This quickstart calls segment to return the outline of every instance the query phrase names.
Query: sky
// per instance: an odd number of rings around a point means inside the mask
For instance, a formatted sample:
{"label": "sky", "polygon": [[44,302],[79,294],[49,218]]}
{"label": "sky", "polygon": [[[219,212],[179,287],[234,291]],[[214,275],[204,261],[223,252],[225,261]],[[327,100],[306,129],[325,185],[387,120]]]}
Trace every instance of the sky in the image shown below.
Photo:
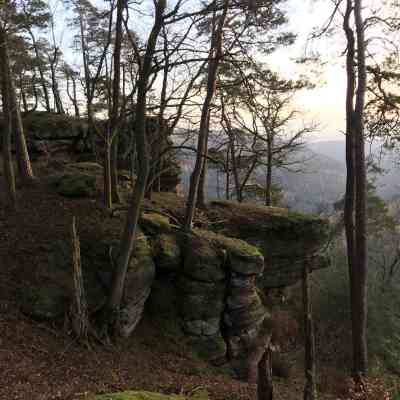
{"label": "sky", "polygon": [[[346,80],[343,53],[345,46],[341,30],[333,37],[310,41],[309,36],[313,29],[322,26],[332,11],[332,3],[327,1],[303,0],[288,0],[289,29],[296,33],[298,37],[295,45],[277,52],[270,56],[269,62],[272,68],[290,77],[296,77],[299,73],[303,73],[311,79],[317,85],[314,89],[303,91],[296,97],[294,107],[302,111],[304,120],[308,122],[316,122],[319,126],[317,132],[310,137],[310,141],[344,140],[343,131],[345,127],[345,102]],[[308,65],[301,67],[292,60],[320,52],[320,59],[323,65],[319,66]]]}

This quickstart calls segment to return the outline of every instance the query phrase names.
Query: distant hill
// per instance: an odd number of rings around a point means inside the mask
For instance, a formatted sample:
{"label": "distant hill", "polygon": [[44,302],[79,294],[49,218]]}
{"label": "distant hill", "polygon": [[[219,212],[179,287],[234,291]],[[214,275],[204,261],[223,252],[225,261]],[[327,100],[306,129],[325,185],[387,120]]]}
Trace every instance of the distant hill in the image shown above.
{"label": "distant hill", "polygon": [[[291,209],[308,213],[315,213],[332,208],[333,203],[337,201],[344,195],[346,178],[345,155],[345,145],[344,141],[312,142],[295,157],[299,160],[305,160],[301,172],[293,172],[282,169],[274,169],[274,182],[282,188],[285,194],[285,201]],[[367,147],[366,152],[369,156],[371,148],[375,159],[384,170],[382,175],[377,176],[376,184],[378,192],[387,201],[400,195],[400,167],[399,163],[400,157],[396,152],[387,152],[378,157],[381,148],[377,145]],[[224,174],[214,169],[210,168],[208,175],[206,192],[209,199],[224,197],[225,179]],[[194,154],[185,154],[182,158],[183,180],[182,180],[184,191],[187,191],[189,184],[189,177],[194,165]],[[253,181],[263,185],[265,181],[265,171],[260,168],[255,171]]]}

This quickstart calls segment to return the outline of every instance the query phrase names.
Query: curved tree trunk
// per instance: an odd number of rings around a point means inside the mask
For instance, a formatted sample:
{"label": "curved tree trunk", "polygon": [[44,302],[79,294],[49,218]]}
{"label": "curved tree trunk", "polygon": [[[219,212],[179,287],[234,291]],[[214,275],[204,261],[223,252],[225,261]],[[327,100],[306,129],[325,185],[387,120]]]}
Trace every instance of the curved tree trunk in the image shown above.
{"label": "curved tree trunk", "polygon": [[163,16],[166,6],[166,0],[159,0],[156,4],[156,14],[154,24],[148,40],[146,51],[141,68],[138,84],[138,89],[136,109],[135,129],[138,163],[138,170],[136,183],[125,223],[125,226],[118,251],[117,259],[112,288],[106,307],[106,324],[107,328],[112,328],[119,327],[119,333],[121,333],[121,328],[119,318],[121,305],[123,297],[124,285],[128,267],[134,244],[141,207],[145,191],[149,173],[149,154],[146,133],[146,114],[147,90],[150,73],[158,36],[163,24]]}

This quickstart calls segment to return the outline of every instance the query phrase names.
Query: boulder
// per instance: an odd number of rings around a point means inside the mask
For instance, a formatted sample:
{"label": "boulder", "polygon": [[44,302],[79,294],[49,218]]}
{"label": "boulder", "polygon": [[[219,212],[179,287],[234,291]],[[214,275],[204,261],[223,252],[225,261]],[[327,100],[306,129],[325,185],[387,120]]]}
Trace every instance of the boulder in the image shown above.
{"label": "boulder", "polygon": [[58,193],[63,196],[68,197],[95,197],[97,192],[96,185],[96,177],[92,175],[85,173],[79,172],[74,173],[66,173],[61,176],[55,184]]}
{"label": "boulder", "polygon": [[[228,201],[214,201],[209,208],[208,217],[213,223],[213,228],[222,235],[226,234],[234,238],[240,239],[257,248],[264,257],[264,271],[258,280],[259,286],[265,289],[284,287],[292,285],[301,280],[304,262],[309,262],[312,270],[322,268],[328,265],[322,258],[320,253],[328,239],[329,233],[329,224],[327,220],[317,217],[294,213],[282,208],[270,207],[247,203],[239,203]],[[242,273],[243,269],[240,262],[237,256],[235,272]]]}

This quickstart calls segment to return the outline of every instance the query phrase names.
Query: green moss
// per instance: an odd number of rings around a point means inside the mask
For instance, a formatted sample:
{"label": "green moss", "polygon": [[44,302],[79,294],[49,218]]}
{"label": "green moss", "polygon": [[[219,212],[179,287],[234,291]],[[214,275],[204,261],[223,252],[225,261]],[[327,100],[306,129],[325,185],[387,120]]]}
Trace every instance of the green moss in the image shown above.
{"label": "green moss", "polygon": [[74,174],[72,173],[67,173],[61,176],[55,184],[58,193],[63,196],[70,197],[91,197],[95,196],[96,192],[96,177],[92,175],[78,172]]}
{"label": "green moss", "polygon": [[178,241],[176,235],[170,234],[162,234],[157,236],[154,242],[153,246],[155,257],[157,267],[161,270],[166,270],[170,271],[179,269],[181,265],[181,249]]}
{"label": "green moss", "polygon": [[209,231],[199,229],[195,229],[194,232],[197,235],[210,241],[217,248],[221,248],[239,257],[263,257],[259,250],[255,247],[242,240],[229,237]]}
{"label": "green moss", "polygon": [[198,390],[190,397],[175,395],[166,395],[158,393],[149,392],[141,391],[129,391],[111,394],[99,395],[90,398],[87,400],[208,400],[208,395],[207,391],[203,390]]}
{"label": "green moss", "polygon": [[80,162],[67,164],[65,168],[68,170],[69,169],[84,172],[90,174],[99,174],[103,172],[103,167],[99,164],[95,162],[91,162],[87,161],[88,162]]}
{"label": "green moss", "polygon": [[[311,240],[316,240],[319,242],[326,240],[329,233],[329,225],[328,221],[315,216],[311,216],[298,213],[291,212],[285,209],[246,203],[239,203],[228,201],[215,201],[211,203],[211,207],[208,215],[211,221],[215,221],[215,228],[222,232],[228,232],[235,237],[243,238],[264,233],[272,233],[280,237],[291,239],[305,238]],[[218,221],[223,221],[223,223],[218,223]]]}
{"label": "green moss", "polygon": [[162,232],[169,232],[172,226],[171,225],[168,217],[162,215],[157,213],[143,213],[140,219],[140,224],[144,231],[149,234],[155,235]]}
{"label": "green moss", "polygon": [[227,347],[225,342],[221,335],[215,335],[217,336],[201,337],[193,337],[190,339],[190,343],[195,351],[201,359],[208,361],[212,361],[224,359],[226,357]]}
{"label": "green moss", "polygon": [[145,392],[128,391],[126,392],[116,393],[112,394],[100,395],[89,398],[88,400],[185,400],[185,397],[172,395],[165,395],[157,393]]}

